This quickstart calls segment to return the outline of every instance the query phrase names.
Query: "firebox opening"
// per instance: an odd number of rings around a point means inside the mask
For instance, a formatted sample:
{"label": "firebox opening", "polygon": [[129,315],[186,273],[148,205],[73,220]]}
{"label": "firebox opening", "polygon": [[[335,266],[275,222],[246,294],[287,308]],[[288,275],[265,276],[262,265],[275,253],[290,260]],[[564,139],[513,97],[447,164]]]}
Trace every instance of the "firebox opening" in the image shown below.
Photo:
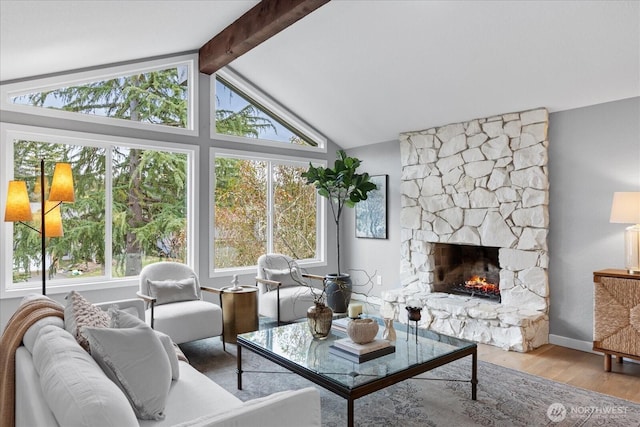
{"label": "firebox opening", "polygon": [[499,248],[493,247],[462,245],[435,243],[435,268],[434,291],[466,295],[500,301],[499,281],[500,271],[498,254]]}

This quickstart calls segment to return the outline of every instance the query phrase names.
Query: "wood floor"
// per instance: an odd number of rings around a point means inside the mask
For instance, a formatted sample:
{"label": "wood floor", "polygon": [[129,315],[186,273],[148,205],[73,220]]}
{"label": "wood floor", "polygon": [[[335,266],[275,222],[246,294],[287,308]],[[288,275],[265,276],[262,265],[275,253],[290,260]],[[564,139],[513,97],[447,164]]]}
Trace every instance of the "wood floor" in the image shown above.
{"label": "wood floor", "polygon": [[614,357],[611,372],[605,372],[603,368],[603,356],[549,344],[527,353],[508,352],[493,346],[478,344],[478,359],[485,361],[582,388],[640,403],[640,364],[630,362],[626,360],[620,365]]}

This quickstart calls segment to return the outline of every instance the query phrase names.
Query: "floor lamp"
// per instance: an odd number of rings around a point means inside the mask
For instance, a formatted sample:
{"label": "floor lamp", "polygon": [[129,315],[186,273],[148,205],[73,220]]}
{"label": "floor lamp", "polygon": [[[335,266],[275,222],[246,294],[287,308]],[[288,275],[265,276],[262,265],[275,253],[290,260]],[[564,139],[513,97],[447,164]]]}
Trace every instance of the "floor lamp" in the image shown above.
{"label": "floor lamp", "polygon": [[46,182],[44,168],[44,158],[40,162],[40,231],[24,221],[32,221],[32,215],[27,188],[25,181],[9,181],[4,222],[19,222],[37,232],[41,235],[42,277],[42,294],[46,296],[46,237],[59,237],[63,235],[60,205],[64,202],[75,202],[75,197],[70,163],[56,163],[48,200],[45,199],[46,187]]}

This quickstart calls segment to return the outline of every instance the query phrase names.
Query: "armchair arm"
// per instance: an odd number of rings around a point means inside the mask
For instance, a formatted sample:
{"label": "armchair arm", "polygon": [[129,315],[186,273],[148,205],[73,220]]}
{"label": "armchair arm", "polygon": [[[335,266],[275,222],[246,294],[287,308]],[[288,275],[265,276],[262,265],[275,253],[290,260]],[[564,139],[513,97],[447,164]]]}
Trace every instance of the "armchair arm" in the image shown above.
{"label": "armchair arm", "polygon": [[156,298],[143,294],[139,291],[137,291],[136,294],[137,297],[140,298],[150,305],[151,313],[150,325],[153,330],[154,326],[154,306],[157,300]]}
{"label": "armchair arm", "polygon": [[266,285],[274,286],[279,288],[282,284],[281,282],[265,279],[260,278],[256,277],[255,279],[257,283],[260,283]]}
{"label": "armchair arm", "polygon": [[303,273],[302,276],[304,278],[308,278],[310,279],[323,281],[325,280],[325,276],[322,276],[313,274],[309,274]]}
{"label": "armchair arm", "polygon": [[203,286],[200,287],[201,290],[219,295],[220,295],[224,292],[220,289]]}

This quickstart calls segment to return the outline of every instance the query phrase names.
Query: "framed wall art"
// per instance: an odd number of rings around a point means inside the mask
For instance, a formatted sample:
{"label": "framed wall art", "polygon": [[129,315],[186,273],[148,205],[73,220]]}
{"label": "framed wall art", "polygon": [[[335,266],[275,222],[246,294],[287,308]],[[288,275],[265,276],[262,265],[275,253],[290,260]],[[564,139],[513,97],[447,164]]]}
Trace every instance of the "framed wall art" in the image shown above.
{"label": "framed wall art", "polygon": [[355,205],[355,221],[356,237],[361,238],[387,239],[387,197],[388,175],[374,175],[370,177],[370,181],[376,184],[377,189],[369,192],[367,200],[361,201]]}

